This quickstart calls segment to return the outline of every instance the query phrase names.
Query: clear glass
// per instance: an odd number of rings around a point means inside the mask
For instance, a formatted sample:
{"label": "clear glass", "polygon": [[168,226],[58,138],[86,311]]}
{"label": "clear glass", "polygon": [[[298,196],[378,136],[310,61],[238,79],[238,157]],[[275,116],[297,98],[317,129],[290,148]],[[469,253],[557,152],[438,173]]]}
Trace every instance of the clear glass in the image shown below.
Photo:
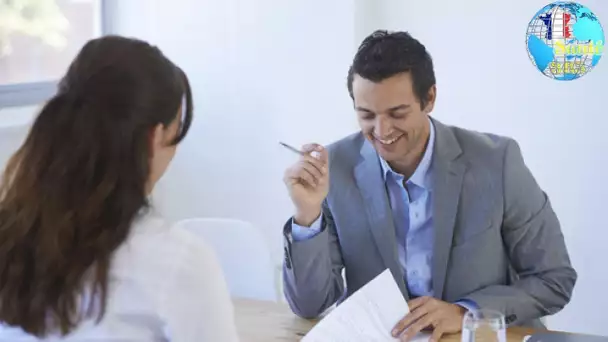
{"label": "clear glass", "polygon": [[463,326],[461,342],[506,342],[506,327],[504,315],[499,312],[491,310],[481,309],[482,310],[468,311],[463,319]]}

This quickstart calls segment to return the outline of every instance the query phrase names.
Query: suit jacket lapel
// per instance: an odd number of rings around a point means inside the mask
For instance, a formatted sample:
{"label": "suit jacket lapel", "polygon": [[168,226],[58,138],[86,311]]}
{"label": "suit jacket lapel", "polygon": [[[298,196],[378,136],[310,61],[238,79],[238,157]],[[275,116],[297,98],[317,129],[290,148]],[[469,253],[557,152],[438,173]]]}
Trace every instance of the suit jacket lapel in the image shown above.
{"label": "suit jacket lapel", "polygon": [[354,172],[356,182],[364,201],[363,205],[367,214],[368,226],[374,238],[375,243],[382,257],[385,267],[390,269],[394,278],[406,299],[410,299],[406,288],[402,269],[398,259],[395,229],[388,196],[382,175],[382,171],[378,157],[372,145],[365,140],[361,150],[361,158],[355,167]]}
{"label": "suit jacket lapel", "polygon": [[434,297],[442,299],[451,248],[454,228],[460,194],[466,166],[462,160],[457,158],[462,154],[459,143],[451,130],[433,118],[436,131],[436,138],[434,155],[432,163],[433,173],[433,198],[434,216],[433,220],[434,230],[433,267],[432,273]]}

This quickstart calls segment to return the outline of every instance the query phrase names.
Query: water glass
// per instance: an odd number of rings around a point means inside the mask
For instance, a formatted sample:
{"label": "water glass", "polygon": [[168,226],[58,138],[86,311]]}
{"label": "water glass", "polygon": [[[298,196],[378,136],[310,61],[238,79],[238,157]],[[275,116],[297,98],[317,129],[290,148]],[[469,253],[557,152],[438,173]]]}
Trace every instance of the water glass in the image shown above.
{"label": "water glass", "polygon": [[463,320],[463,325],[461,342],[506,342],[506,329],[505,318],[503,314],[497,311],[482,309],[467,312]]}

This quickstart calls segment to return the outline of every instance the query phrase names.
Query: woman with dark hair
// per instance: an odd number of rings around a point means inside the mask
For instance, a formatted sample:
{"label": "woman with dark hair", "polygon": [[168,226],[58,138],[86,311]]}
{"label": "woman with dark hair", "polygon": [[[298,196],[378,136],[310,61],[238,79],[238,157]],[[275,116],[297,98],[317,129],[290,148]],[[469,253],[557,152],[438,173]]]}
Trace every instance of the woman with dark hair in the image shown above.
{"label": "woman with dark hair", "polygon": [[33,124],[24,143],[8,164],[0,192],[0,341],[48,339],[66,341],[237,341],[230,297],[218,262],[210,248],[202,241],[177,228],[171,228],[150,207],[148,196],[174,156],[177,146],[187,134],[192,118],[192,96],[186,75],[156,48],[142,41],[109,35],[86,43],[60,83],[58,92],[43,108]]}

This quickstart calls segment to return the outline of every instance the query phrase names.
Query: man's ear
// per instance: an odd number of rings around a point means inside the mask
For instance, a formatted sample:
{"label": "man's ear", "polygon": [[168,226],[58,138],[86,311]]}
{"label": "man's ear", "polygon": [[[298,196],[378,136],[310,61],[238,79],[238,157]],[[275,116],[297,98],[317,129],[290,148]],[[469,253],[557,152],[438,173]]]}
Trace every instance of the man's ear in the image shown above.
{"label": "man's ear", "polygon": [[432,112],[434,108],[435,100],[436,102],[437,90],[436,85],[433,85],[429,90],[427,94],[427,102],[425,108],[422,110],[427,114],[428,114]]}

